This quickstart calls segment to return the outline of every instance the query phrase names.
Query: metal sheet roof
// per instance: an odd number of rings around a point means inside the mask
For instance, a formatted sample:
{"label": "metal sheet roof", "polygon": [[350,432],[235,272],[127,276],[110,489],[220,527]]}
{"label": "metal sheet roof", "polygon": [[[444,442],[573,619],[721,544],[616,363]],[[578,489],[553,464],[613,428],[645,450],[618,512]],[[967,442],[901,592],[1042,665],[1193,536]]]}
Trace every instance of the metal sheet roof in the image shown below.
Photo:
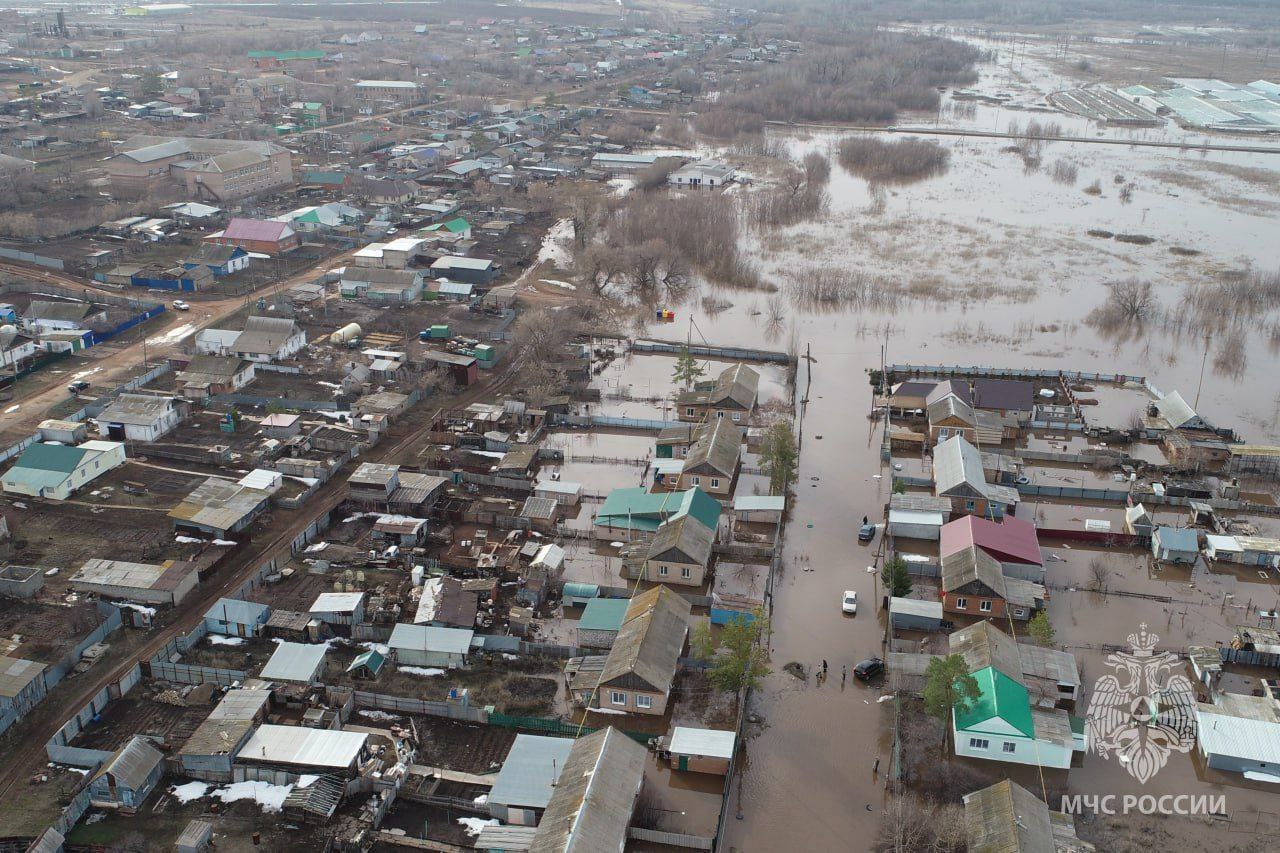
{"label": "metal sheet roof", "polygon": [[260,727],[249,740],[239,754],[241,760],[322,768],[347,768],[357,759],[368,738],[366,733],[267,724]]}
{"label": "metal sheet roof", "polygon": [[629,599],[615,599],[595,598],[587,602],[578,624],[578,630],[590,630],[617,631],[624,622],[630,603]]}
{"label": "metal sheet roof", "polygon": [[553,795],[556,781],[564,769],[574,743],[574,739],[518,734],[489,793],[488,803],[525,808],[545,808]]}
{"label": "metal sheet roof", "polygon": [[938,600],[930,601],[898,597],[891,597],[889,608],[891,614],[905,614],[940,620],[943,616],[942,602]]}
{"label": "metal sheet roof", "polygon": [[667,587],[655,587],[632,598],[627,615],[610,651],[601,678],[602,685],[614,680],[634,677],[659,692],[666,692],[671,685],[686,636],[691,606],[687,600]]}
{"label": "metal sheet roof", "polygon": [[733,507],[734,511],[784,511],[786,499],[784,495],[742,495],[734,498]]}
{"label": "metal sheet roof", "polygon": [[320,613],[335,613],[355,611],[363,601],[364,592],[353,592],[345,593],[330,592],[319,594],[308,611],[313,614]]}
{"label": "metal sheet roof", "polygon": [[263,680],[276,680],[309,683],[316,677],[323,665],[327,646],[287,642],[281,642],[277,647],[268,662],[259,675]]}
{"label": "metal sheet roof", "polygon": [[530,848],[531,853],[601,853],[624,850],[629,826],[642,781],[647,754],[645,748],[610,726],[575,741],[564,770],[536,832]]}
{"label": "metal sheet roof", "polygon": [[673,731],[669,748],[672,753],[686,755],[713,757],[728,759],[732,757],[737,735],[732,731],[715,730],[676,726]]}
{"label": "metal sheet roof", "polygon": [[44,671],[46,665],[33,661],[5,656],[0,656],[0,696],[8,698],[14,698]]}
{"label": "metal sheet roof", "polygon": [[1054,853],[1055,847],[1048,806],[1022,787],[1007,779],[994,785],[974,792],[964,797],[965,821],[969,849],[975,853]]}
{"label": "metal sheet roof", "polygon": [[441,627],[402,623],[397,623],[387,643],[391,648],[452,654],[467,654],[470,650],[474,632],[468,629]]}
{"label": "metal sheet roof", "polygon": [[269,615],[271,609],[266,605],[261,603],[228,598],[220,598],[205,614],[205,618],[213,620],[237,624],[252,625],[265,622]]}
{"label": "metal sheet roof", "polygon": [[163,760],[164,756],[150,741],[143,737],[135,735],[127,742],[95,773],[94,779],[110,772],[118,786],[136,791],[140,790],[146,782],[148,777]]}

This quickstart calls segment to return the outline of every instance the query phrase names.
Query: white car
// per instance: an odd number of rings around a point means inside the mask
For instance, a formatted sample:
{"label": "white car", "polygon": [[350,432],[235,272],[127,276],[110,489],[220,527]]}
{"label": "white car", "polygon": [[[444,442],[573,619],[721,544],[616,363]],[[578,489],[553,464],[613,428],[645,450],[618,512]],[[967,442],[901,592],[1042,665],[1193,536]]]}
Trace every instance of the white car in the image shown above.
{"label": "white car", "polygon": [[847,614],[856,614],[857,610],[857,595],[856,591],[847,590],[843,592],[842,605],[842,611]]}
{"label": "white car", "polygon": [[190,308],[189,304],[182,300],[174,300],[172,305],[175,310],[182,311],[188,311]]}

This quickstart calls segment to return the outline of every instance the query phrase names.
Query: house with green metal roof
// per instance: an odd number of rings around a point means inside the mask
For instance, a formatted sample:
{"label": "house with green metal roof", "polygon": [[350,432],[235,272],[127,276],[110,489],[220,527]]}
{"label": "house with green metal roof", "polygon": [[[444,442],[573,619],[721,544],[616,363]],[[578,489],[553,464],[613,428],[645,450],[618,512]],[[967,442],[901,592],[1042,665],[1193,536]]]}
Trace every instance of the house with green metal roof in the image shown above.
{"label": "house with green metal roof", "polygon": [[306,171],[301,182],[303,186],[321,186],[340,187],[346,182],[346,176],[344,173],[335,171]]}
{"label": "house with green metal roof", "polygon": [[681,492],[667,492],[651,493],[642,488],[613,489],[596,513],[595,525],[598,532],[608,534],[655,533],[665,521],[688,513],[713,531],[717,528],[722,507],[717,501],[700,488],[694,488]]}
{"label": "house with green metal roof", "polygon": [[993,666],[986,666],[972,673],[978,685],[979,696],[962,711],[953,711],[953,743],[957,754],[969,757],[1067,770],[1071,766],[1074,753],[1087,751],[1087,735],[1082,722],[1074,724],[1072,716],[1062,709],[1034,707],[1028,689],[1023,683]]}
{"label": "house with green metal roof", "polygon": [[470,239],[472,232],[471,224],[463,217],[455,217],[446,221],[430,225],[422,230],[427,233],[451,234],[457,239]]}
{"label": "house with green metal roof", "polygon": [[6,493],[66,501],[77,489],[125,462],[125,444],[118,442],[95,440],[77,446],[37,443],[31,445],[20,455],[14,464],[0,479],[0,487]]}

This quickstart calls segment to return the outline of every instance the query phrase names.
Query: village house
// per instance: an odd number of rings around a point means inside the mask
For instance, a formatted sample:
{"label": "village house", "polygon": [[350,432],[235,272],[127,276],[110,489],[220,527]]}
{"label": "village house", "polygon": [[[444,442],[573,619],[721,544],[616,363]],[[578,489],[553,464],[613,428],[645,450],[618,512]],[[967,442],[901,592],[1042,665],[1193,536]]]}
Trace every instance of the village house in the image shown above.
{"label": "village house", "polygon": [[1095,853],[1095,845],[1077,838],[1073,817],[1053,810],[1029,791],[1016,783],[1006,779],[964,796],[964,819],[967,850],[973,853]]}
{"label": "village house", "polygon": [[1044,577],[1044,562],[1034,524],[1008,515],[999,523],[977,516],[965,516],[941,526],[939,556],[944,558],[963,550],[975,546],[998,561],[1006,577],[1013,577],[1040,583]]}
{"label": "village house", "polygon": [[1163,562],[1193,564],[1199,559],[1200,554],[1198,530],[1187,528],[1176,528],[1168,526],[1159,526],[1152,532],[1151,549],[1154,558]]}
{"label": "village house", "polygon": [[218,245],[239,247],[250,253],[258,253],[272,256],[284,254],[298,248],[300,240],[297,234],[287,223],[269,220],[260,220],[236,218],[230,221],[224,230],[211,234],[204,238],[206,242]]}
{"label": "village house", "polygon": [[586,853],[592,851],[621,851],[626,846],[630,827],[642,789],[647,755],[644,747],[611,726],[574,740],[557,783],[527,849],[529,853]]}
{"label": "village house", "polygon": [[518,734],[493,781],[487,800],[488,812],[490,816],[510,825],[535,827],[550,801],[575,743],[574,739],[526,734]]}
{"label": "village house", "polygon": [[744,426],[748,423],[756,405],[760,378],[757,372],[744,364],[739,363],[725,369],[715,381],[697,383],[692,389],[679,393],[676,403],[678,420],[689,422],[702,422],[717,418],[727,418]]}
{"label": "village house", "polygon": [[425,281],[425,272],[421,270],[395,269],[349,265],[345,268],[339,283],[340,294],[345,298],[363,299],[377,305],[396,304],[405,304],[421,300]]}
{"label": "village house", "polygon": [[955,390],[951,381],[939,382],[926,398],[926,412],[928,420],[930,444],[935,445],[954,436],[959,436],[970,443],[976,440],[977,422],[972,405]]}
{"label": "village house", "polygon": [[119,442],[92,440],[73,447],[59,444],[36,443],[24,450],[12,467],[0,479],[0,485],[5,493],[59,500],[66,500],[78,489],[125,462],[125,445]]}
{"label": "village house", "polygon": [[1273,695],[1256,696],[1228,693],[1216,693],[1213,703],[1196,703],[1196,750],[1208,767],[1225,772],[1242,774],[1247,778],[1259,776],[1273,779],[1280,762],[1280,716]]}
{"label": "village house", "polygon": [[707,527],[693,515],[684,514],[662,523],[648,543],[632,547],[623,558],[623,574],[629,578],[641,578],[656,583],[665,583],[697,587],[703,584],[715,541],[715,530]]}
{"label": "village house", "polygon": [[721,504],[698,487],[684,492],[649,492],[643,488],[625,488],[612,490],[595,514],[595,527],[602,535],[655,533],[664,521],[691,513],[705,526],[713,530],[717,528],[722,510]]}
{"label": "village house", "polygon": [[306,344],[306,333],[293,319],[261,316],[251,316],[246,320],[244,329],[230,346],[230,353],[241,359],[253,362],[271,362],[284,360],[299,352]]}
{"label": "village house", "polygon": [[186,405],[174,397],[132,393],[126,393],[119,396],[97,416],[98,432],[101,437],[116,441],[134,441],[149,442],[156,441],[177,426],[187,416]]}
{"label": "village house", "polygon": [[971,546],[941,558],[942,596],[945,612],[1000,619],[1010,618],[1022,621],[1030,619],[1044,604],[1046,597],[1045,587],[1040,584],[1005,576],[1000,563],[978,547]]}
{"label": "village house", "polygon": [[239,245],[222,245],[203,243],[195,248],[182,263],[183,267],[189,270],[201,267],[207,268],[215,277],[223,277],[245,269],[249,266],[250,260],[248,252]]}
{"label": "village house", "polygon": [[600,673],[594,701],[598,707],[645,715],[662,716],[665,712],[680,656],[684,650],[691,607],[686,599],[664,586],[657,586],[634,597]]}
{"label": "village house", "polygon": [[398,667],[407,666],[446,669],[464,669],[468,666],[474,632],[470,629],[443,627],[418,624],[396,623],[387,644],[394,653]]}
{"label": "village house", "polygon": [[689,449],[674,483],[663,482],[675,490],[682,490],[698,487],[715,497],[727,497],[732,491],[736,480],[740,462],[742,435],[741,428],[718,417],[714,422],[703,425],[700,429],[698,437]]}
{"label": "village house", "polygon": [[211,782],[231,782],[233,777],[233,763],[237,755],[259,725],[263,722],[270,707],[272,691],[265,683],[257,682],[254,688],[235,688],[228,690],[206,718],[195,730],[177,753],[177,765],[184,776]]}
{"label": "village house", "polygon": [[87,302],[72,300],[48,300],[36,299],[31,301],[23,315],[22,324],[25,329],[39,337],[41,333],[60,330],[74,330],[88,328],[93,324],[106,322],[106,311]]}
{"label": "village house", "polygon": [[970,673],[978,685],[979,697],[962,710],[952,712],[952,729],[955,752],[960,756],[1058,769],[1069,769],[1078,752],[1082,756],[1087,751],[1088,739],[1084,720],[1059,709],[1034,708],[1026,686],[1020,681],[991,664]]}
{"label": "village house", "polygon": [[255,364],[250,361],[213,355],[196,355],[175,375],[175,390],[187,400],[201,400],[214,395],[234,393],[252,382],[255,378]]}
{"label": "village house", "polygon": [[953,632],[949,639],[950,653],[963,656],[971,672],[993,665],[1027,687],[1031,703],[1037,707],[1051,708],[1074,703],[1080,694],[1082,683],[1078,663],[1071,653],[1031,643],[1019,643],[989,619]]}
{"label": "village house", "polygon": [[270,615],[270,607],[264,604],[236,599],[221,598],[205,613],[204,624],[210,633],[238,637],[255,637],[262,634]]}
{"label": "village house", "polygon": [[710,160],[701,160],[673,171],[668,177],[668,183],[675,186],[686,187],[722,187],[734,180],[736,176],[736,169],[732,166],[721,162]]}
{"label": "village house", "polygon": [[109,758],[91,777],[88,785],[90,804],[95,807],[118,810],[127,813],[136,812],[143,804],[163,775],[164,767],[164,754],[149,740],[139,735],[134,735]]}
{"label": "village house", "polygon": [[984,411],[1015,418],[1018,423],[1029,423],[1035,412],[1035,389],[1031,382],[1023,380],[979,378],[972,381],[972,407],[978,411]]}
{"label": "village house", "polygon": [[934,452],[934,496],[951,500],[952,512],[957,515],[968,514],[996,518],[1012,513],[1020,499],[1015,488],[987,483],[980,452],[962,436],[954,435],[936,445]]}

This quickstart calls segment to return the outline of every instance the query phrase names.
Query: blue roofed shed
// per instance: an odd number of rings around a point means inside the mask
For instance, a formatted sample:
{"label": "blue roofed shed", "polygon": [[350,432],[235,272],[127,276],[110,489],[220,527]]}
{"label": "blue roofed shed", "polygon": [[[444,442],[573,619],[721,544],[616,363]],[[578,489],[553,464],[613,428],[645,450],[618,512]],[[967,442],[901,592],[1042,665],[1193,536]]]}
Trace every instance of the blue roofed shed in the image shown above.
{"label": "blue roofed shed", "polygon": [[489,793],[488,804],[490,815],[506,823],[524,826],[535,826],[548,803],[574,743],[574,739],[523,734],[518,734]]}
{"label": "blue roofed shed", "polygon": [[204,620],[209,633],[243,637],[253,637],[260,634],[270,615],[270,608],[264,604],[234,599],[222,598],[206,612]]}
{"label": "blue roofed shed", "polygon": [[1156,559],[1166,562],[1192,564],[1199,558],[1199,536],[1197,531],[1193,529],[1162,526],[1155,529],[1152,538],[1152,552]]}

